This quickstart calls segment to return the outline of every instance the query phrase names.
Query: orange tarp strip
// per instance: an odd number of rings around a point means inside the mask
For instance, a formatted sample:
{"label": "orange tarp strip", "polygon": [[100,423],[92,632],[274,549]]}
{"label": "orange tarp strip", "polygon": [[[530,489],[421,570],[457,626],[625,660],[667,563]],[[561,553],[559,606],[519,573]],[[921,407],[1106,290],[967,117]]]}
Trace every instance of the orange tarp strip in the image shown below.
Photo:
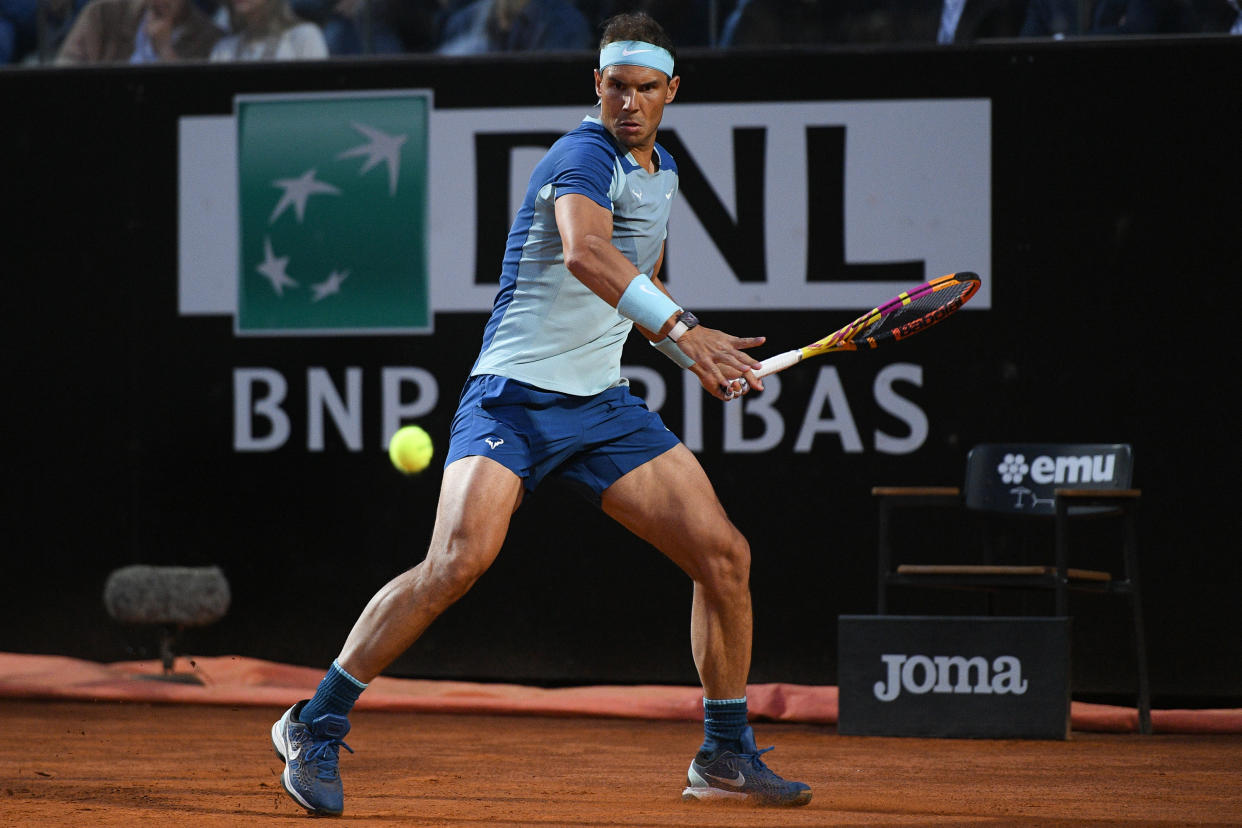
{"label": "orange tarp strip", "polygon": [[[161,680],[162,668],[158,661],[99,663],[60,656],[0,653],[0,698],[29,698],[210,704],[286,707],[311,694],[322,677],[324,669],[295,666],[237,656],[178,658],[175,673],[197,675],[202,685]],[[358,709],[418,712],[515,714],[562,716],[591,716],[693,721],[702,720],[700,687],[652,685],[543,688],[522,685],[381,677],[374,681],[358,702]],[[753,719],[830,725],[837,723],[838,697],[836,687],[770,682],[748,686],[749,708]],[[1242,733],[1242,710],[1152,710],[1153,728],[1157,733]],[[1111,732],[1138,732],[1138,716],[1135,708],[1072,702],[1072,729]]]}

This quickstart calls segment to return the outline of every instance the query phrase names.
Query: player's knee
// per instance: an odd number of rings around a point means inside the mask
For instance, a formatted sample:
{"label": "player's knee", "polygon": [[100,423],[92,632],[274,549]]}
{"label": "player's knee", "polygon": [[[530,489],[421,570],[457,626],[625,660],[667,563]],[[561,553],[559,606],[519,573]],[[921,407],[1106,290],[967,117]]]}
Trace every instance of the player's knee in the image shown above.
{"label": "player's knee", "polygon": [[431,551],[424,563],[425,568],[424,579],[433,592],[443,600],[450,603],[465,595],[473,585],[488,569],[494,556],[481,553],[475,546],[463,539],[450,540],[444,549]]}
{"label": "player's knee", "polygon": [[750,564],[751,557],[749,544],[740,533],[734,532],[722,539],[702,563],[700,581],[712,591],[727,594],[748,589]]}

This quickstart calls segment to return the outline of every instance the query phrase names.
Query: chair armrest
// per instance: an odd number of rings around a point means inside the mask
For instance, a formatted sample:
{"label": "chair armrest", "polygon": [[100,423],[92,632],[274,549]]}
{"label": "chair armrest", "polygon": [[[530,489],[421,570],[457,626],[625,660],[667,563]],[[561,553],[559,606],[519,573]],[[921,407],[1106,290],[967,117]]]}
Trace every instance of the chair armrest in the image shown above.
{"label": "chair armrest", "polygon": [[936,507],[959,506],[961,502],[961,491],[958,487],[936,486],[907,486],[903,487],[877,486],[872,488],[871,493],[877,499],[882,513],[896,508],[915,507]]}
{"label": "chair armrest", "polygon": [[1096,499],[1104,500],[1109,499],[1136,499],[1141,497],[1141,490],[1137,489],[1082,489],[1058,488],[1053,491],[1056,497],[1085,500]]}
{"label": "chair armrest", "polygon": [[917,487],[913,486],[901,487],[877,486],[871,489],[872,495],[878,497],[890,497],[905,498],[914,497],[923,498],[927,497],[934,498],[956,498],[961,496],[959,487],[929,486]]}
{"label": "chair armrest", "polygon": [[1056,515],[1058,522],[1064,519],[1074,517],[1088,517],[1094,515],[1106,515],[1131,512],[1136,508],[1141,496],[1141,489],[1086,489],[1056,488],[1054,492]]}

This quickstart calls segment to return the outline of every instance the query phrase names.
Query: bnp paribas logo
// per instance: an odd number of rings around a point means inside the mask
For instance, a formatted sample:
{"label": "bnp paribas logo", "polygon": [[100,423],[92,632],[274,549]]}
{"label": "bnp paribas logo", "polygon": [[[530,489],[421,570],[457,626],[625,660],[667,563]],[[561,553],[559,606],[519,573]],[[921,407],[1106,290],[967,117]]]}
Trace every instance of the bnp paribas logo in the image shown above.
{"label": "bnp paribas logo", "polygon": [[432,323],[428,293],[427,252],[428,127],[430,104],[427,92],[238,97],[236,104],[238,155],[239,252],[237,330],[239,334],[335,335],[428,332]]}

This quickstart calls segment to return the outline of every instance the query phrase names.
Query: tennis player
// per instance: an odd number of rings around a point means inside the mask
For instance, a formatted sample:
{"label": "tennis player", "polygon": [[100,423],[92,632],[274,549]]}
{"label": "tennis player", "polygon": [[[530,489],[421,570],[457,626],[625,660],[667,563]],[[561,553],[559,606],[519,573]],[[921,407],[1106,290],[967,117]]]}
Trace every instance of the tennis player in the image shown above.
{"label": "tennis player", "polygon": [[432,539],[425,560],[387,583],[369,602],[313,697],[294,705],[272,727],[273,746],[286,763],[281,782],[297,803],[315,814],[339,814],[344,810],[338,753],[350,728],[347,716],[365,686],[415,642],[435,618],[466,593],[495,560],[523,496],[549,474],[559,474],[593,492],[604,511],[678,564],[694,581],[691,628],[692,652],[704,691],[705,740],[690,765],[684,799],[746,799],[763,805],[803,805],[812,797],[808,785],[784,780],[764,765],[748,723],[746,692],[752,633],[748,543],[728,518],[695,457],[631,391],[619,372],[623,344],[634,326],[671,360],[696,374],[705,390],[721,400],[763,384],[751,371],[760,365],[744,351],[763,343],[763,337],[737,337],[706,327],[672,300],[659,279],[670,204],[678,186],[677,164],[655,140],[664,109],[678,92],[673,45],[661,26],[644,13],[615,16],[605,26],[595,79],[600,111],[558,140],[537,165],[508,239],[499,292],[454,420]]}

